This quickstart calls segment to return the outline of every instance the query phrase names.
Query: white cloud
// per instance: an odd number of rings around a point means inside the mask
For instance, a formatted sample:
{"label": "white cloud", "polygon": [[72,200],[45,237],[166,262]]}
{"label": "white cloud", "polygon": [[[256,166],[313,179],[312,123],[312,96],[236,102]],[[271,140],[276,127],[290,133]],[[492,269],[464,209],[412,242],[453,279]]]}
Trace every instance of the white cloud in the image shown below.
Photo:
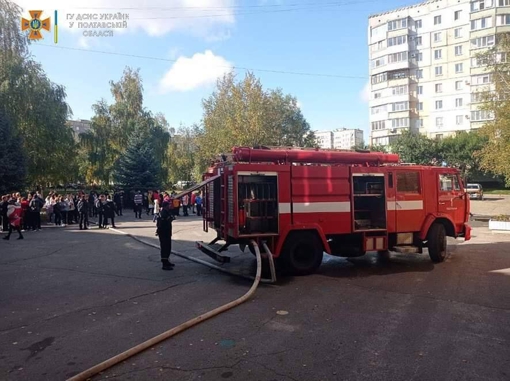
{"label": "white cloud", "polygon": [[[135,0],[88,0],[72,6],[69,0],[38,0],[36,8],[45,11],[43,16],[52,18],[53,24],[53,11],[58,9],[58,19],[59,31],[66,31],[76,34],[82,34],[84,29],[77,29],[78,24],[77,15],[92,14],[98,14],[98,20],[80,20],[85,22],[104,21],[99,19],[99,14],[113,14],[118,12],[128,14],[127,29],[114,29],[114,34],[133,33],[141,30],[151,36],[161,36],[174,31],[186,31],[192,34],[205,37],[214,32],[219,28],[234,24],[235,0],[171,0],[151,0],[149,5],[142,5],[146,3]],[[15,2],[22,7],[26,16],[35,6],[33,0],[15,0]],[[67,19],[67,14],[75,14],[73,19],[74,25],[70,28],[71,20]]]}
{"label": "white cloud", "polygon": [[360,97],[363,102],[368,103],[370,99],[370,82],[367,82],[363,88],[360,93]]}
{"label": "white cloud", "polygon": [[202,86],[206,86],[215,83],[217,79],[232,69],[232,64],[220,56],[214,55],[212,51],[207,50],[203,53],[196,53],[190,58],[182,56],[178,58],[171,68],[160,81],[160,91],[164,93],[172,91],[187,91],[195,89]]}

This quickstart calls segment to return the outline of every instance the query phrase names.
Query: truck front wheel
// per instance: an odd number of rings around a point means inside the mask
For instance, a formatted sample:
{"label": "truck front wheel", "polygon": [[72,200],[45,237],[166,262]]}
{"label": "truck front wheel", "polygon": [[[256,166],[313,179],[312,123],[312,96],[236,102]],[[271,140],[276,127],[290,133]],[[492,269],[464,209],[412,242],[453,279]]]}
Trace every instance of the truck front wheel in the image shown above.
{"label": "truck front wheel", "polygon": [[447,255],[447,242],[446,231],[444,225],[440,223],[434,223],[430,228],[428,234],[427,240],[429,240],[427,244],[430,258],[435,263],[439,263],[444,261]]}
{"label": "truck front wheel", "polygon": [[287,241],[281,259],[286,270],[293,275],[308,275],[314,273],[322,263],[323,255],[323,250],[322,243],[316,233],[305,231],[297,234],[293,234],[287,238]]}

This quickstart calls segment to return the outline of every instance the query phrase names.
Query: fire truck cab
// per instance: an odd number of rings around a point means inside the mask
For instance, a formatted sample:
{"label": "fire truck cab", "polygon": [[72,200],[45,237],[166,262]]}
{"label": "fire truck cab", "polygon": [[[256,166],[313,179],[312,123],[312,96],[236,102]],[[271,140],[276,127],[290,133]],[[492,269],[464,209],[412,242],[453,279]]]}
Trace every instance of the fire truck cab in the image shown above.
{"label": "fire truck cab", "polygon": [[[447,257],[447,237],[470,239],[471,228],[468,224],[470,208],[470,202],[458,171],[452,168],[399,164],[399,155],[367,152],[301,149],[235,147],[231,156],[225,156],[208,169],[200,186],[204,188],[204,230],[215,229],[218,237],[208,245],[200,244],[201,251],[218,254],[237,243],[244,250],[252,239],[290,273],[303,275],[315,272],[322,262],[324,252],[334,256],[356,257],[372,251],[383,252],[422,253],[426,247],[432,262],[440,263]],[[212,249],[210,245],[220,241],[225,242],[219,250]]]}

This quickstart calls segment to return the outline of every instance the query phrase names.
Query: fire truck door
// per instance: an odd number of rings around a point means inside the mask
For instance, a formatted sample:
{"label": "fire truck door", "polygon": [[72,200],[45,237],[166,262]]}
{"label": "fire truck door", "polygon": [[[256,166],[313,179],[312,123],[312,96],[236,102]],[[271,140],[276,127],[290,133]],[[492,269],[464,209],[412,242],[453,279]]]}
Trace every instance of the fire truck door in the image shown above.
{"label": "fire truck door", "polygon": [[454,221],[457,231],[462,230],[464,224],[466,203],[465,200],[465,194],[461,188],[456,174],[448,173],[439,173],[438,178],[439,193],[438,194],[438,212],[450,215],[451,219]]}
{"label": "fire truck door", "polygon": [[396,224],[396,231],[400,233],[415,232],[420,231],[422,223],[425,217],[424,202],[424,190],[420,171],[411,169],[397,169],[395,172],[395,201],[394,205]]}

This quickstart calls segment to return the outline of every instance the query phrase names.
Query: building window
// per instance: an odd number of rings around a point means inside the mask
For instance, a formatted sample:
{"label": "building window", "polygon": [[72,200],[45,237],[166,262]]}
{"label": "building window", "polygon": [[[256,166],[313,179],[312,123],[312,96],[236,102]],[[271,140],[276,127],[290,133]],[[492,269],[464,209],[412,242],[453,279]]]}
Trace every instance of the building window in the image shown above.
{"label": "building window", "polygon": [[505,25],[510,25],[510,14],[505,14],[501,15],[497,15],[496,21],[496,25],[498,26]]}
{"label": "building window", "polygon": [[395,20],[388,22],[388,29],[389,31],[401,29],[406,28],[408,27],[407,18],[403,18],[401,19]]}
{"label": "building window", "polygon": [[442,51],[441,49],[437,49],[435,50],[434,51],[434,58],[437,60],[442,58]]}
{"label": "building window", "polygon": [[376,122],[372,122],[371,124],[372,130],[384,130],[385,128],[385,121],[378,121]]}
{"label": "building window", "polygon": [[436,140],[442,140],[443,138],[443,134],[436,134],[435,137]]}
{"label": "building window", "polygon": [[463,115],[457,115],[456,118],[456,125],[460,126],[461,125],[463,124],[463,119],[464,119]]}
{"label": "building window", "polygon": [[393,63],[400,62],[408,60],[408,51],[403,51],[405,52],[401,52],[388,55],[388,63]]}
{"label": "building window", "polygon": [[471,47],[474,48],[482,48],[490,46],[493,46],[495,43],[495,36],[493,35],[491,36],[479,37],[471,40]]}
{"label": "building window", "polygon": [[415,20],[414,23],[416,29],[422,28],[422,21],[420,18],[419,20]]}
{"label": "building window", "polygon": [[462,90],[463,88],[463,82],[461,81],[456,81],[455,84],[455,89],[458,90]]}
{"label": "building window", "polygon": [[423,69],[417,69],[416,72],[416,78],[419,79],[423,78]]}
{"label": "building window", "polygon": [[417,107],[418,111],[422,111],[423,109],[423,102],[419,102]]}
{"label": "building window", "polygon": [[405,101],[407,102],[397,102],[392,104],[392,110],[393,112],[404,111],[409,110],[409,102]]}
{"label": "building window", "polygon": [[436,66],[435,69],[435,75],[437,76],[441,76],[443,74],[442,70],[442,66]]}
{"label": "building window", "polygon": [[492,82],[492,75],[490,74],[483,74],[481,75],[473,76],[471,82],[474,85],[484,84],[488,84]]}
{"label": "building window", "polygon": [[400,45],[407,43],[407,35],[402,35],[404,36],[400,36],[389,38],[387,43],[388,47]]}
{"label": "building window", "polygon": [[380,92],[376,92],[375,94],[374,92],[374,99],[378,99],[381,98],[381,94]]}
{"label": "building window", "polygon": [[461,10],[458,10],[454,12],[454,20],[456,21],[460,19],[461,14]]}
{"label": "building window", "polygon": [[399,71],[389,72],[388,75],[388,79],[391,80],[399,79],[408,78],[409,74],[408,70],[401,70]]}
{"label": "building window", "polygon": [[395,118],[397,119],[392,119],[392,128],[398,128],[409,127],[409,118]]}
{"label": "building window", "polygon": [[476,103],[483,102],[483,92],[476,92],[471,94],[471,101],[472,103]]}
{"label": "building window", "polygon": [[441,32],[437,32],[435,33],[434,34],[434,42],[440,42],[442,40],[442,36]]}
{"label": "building window", "polygon": [[421,85],[417,87],[417,93],[418,95],[422,95],[423,93],[423,85],[422,87]]}
{"label": "building window", "polygon": [[493,25],[492,20],[492,16],[488,16],[490,17],[486,17],[474,20],[471,21],[471,29],[472,31],[477,30],[479,30],[492,27]]}
{"label": "building window", "polygon": [[421,52],[416,51],[416,52],[411,53],[411,58],[413,59],[417,62],[421,62],[423,59],[423,53]]}
{"label": "building window", "polygon": [[494,5],[494,0],[476,0],[471,2],[471,12],[481,11],[485,9],[492,8]]}
{"label": "building window", "polygon": [[371,61],[371,65],[372,69],[380,67],[386,65],[386,57],[385,56],[378,58],[374,59]]}
{"label": "building window", "polygon": [[471,120],[474,121],[482,121],[489,120],[493,119],[493,115],[490,111],[484,110],[479,110],[475,111],[471,111]]}
{"label": "building window", "polygon": [[463,99],[461,98],[456,98],[455,103],[456,107],[462,107],[463,105]]}
{"label": "building window", "polygon": [[400,85],[402,86],[398,86],[392,87],[392,95],[404,95],[408,94],[408,85]]}
{"label": "building window", "polygon": [[455,65],[455,72],[458,73],[462,73],[463,71],[463,63],[458,63],[456,64]]}
{"label": "building window", "polygon": [[443,117],[436,117],[436,127],[443,127]]}
{"label": "building window", "polygon": [[462,54],[462,45],[458,45],[456,46],[455,47],[455,55],[457,56],[461,56]]}
{"label": "building window", "polygon": [[462,28],[456,28],[454,31],[454,37],[457,38],[461,38],[462,36]]}
{"label": "building window", "polygon": [[383,105],[379,106],[376,106],[371,108],[371,113],[372,115],[382,113],[387,111],[387,105]]}
{"label": "building window", "polygon": [[437,83],[439,84],[435,84],[435,92],[437,93],[441,93],[442,91],[442,83]]}
{"label": "building window", "polygon": [[435,103],[435,109],[438,110],[443,108],[443,101],[441,100],[437,100]]}
{"label": "building window", "polygon": [[411,193],[420,194],[420,177],[419,172],[397,172],[397,192],[402,193]]}
{"label": "building window", "polygon": [[420,117],[418,125],[419,127],[423,127],[423,119],[421,118]]}
{"label": "building window", "polygon": [[510,6],[510,0],[499,0],[499,6]]}
{"label": "building window", "polygon": [[371,83],[373,84],[377,84],[382,82],[386,82],[387,80],[387,72],[371,76]]}
{"label": "building window", "polygon": [[415,38],[416,47],[417,46],[421,46],[422,44],[422,36],[419,36]]}
{"label": "building window", "polygon": [[440,25],[441,23],[441,16],[439,15],[440,16],[435,16],[434,19],[434,25]]}

